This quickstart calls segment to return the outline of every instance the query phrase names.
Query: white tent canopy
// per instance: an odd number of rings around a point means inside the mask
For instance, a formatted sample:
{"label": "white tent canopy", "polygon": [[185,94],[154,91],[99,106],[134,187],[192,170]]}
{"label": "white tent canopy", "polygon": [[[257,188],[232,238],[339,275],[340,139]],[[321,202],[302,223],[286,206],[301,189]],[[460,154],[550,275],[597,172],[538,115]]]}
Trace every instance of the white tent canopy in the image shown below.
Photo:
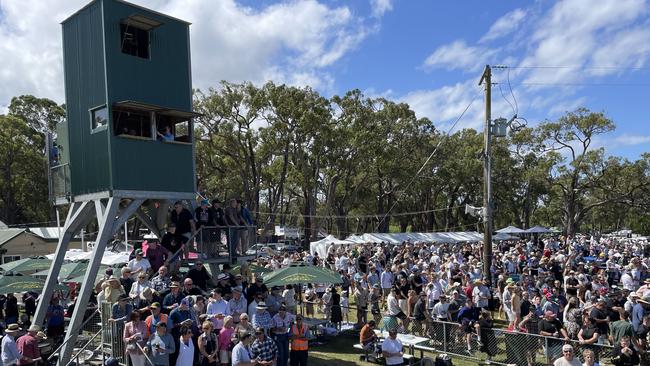
{"label": "white tent canopy", "polygon": [[[381,242],[393,244],[399,244],[406,241],[413,242],[429,242],[444,243],[477,242],[483,240],[483,234],[471,231],[469,232],[445,232],[423,233],[368,233],[360,235],[352,235],[344,240],[340,240],[331,235],[321,240],[310,243],[310,251],[313,256],[316,252],[320,257],[326,257],[331,246],[352,246],[365,243],[379,243]],[[518,238],[505,234],[498,234],[493,237],[494,240],[509,240]]]}
{"label": "white tent canopy", "polygon": [[[102,257],[101,264],[105,265],[112,266],[119,264],[128,263],[129,259],[129,252],[124,252],[116,253],[114,252],[106,251]],[[79,249],[71,249],[66,252],[64,260],[67,261],[90,260],[92,254],[91,250],[86,252]],[[53,260],[56,254],[50,254],[46,256],[47,258]]]}
{"label": "white tent canopy", "polygon": [[327,237],[318,241],[310,243],[310,252],[313,256],[317,253],[322,258],[326,257],[328,252],[329,248],[333,246],[335,247],[344,246],[352,246],[360,244],[354,241],[346,240],[341,240],[337,238],[332,235],[328,235]]}

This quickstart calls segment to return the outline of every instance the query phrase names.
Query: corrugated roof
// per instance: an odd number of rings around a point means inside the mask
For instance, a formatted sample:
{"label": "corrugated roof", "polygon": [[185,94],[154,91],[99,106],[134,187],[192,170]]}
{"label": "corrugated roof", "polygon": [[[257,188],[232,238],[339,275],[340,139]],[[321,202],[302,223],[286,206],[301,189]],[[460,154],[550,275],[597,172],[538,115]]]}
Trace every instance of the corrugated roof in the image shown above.
{"label": "corrugated roof", "polygon": [[15,228],[10,228],[8,229],[4,229],[0,230],[0,246],[4,245],[4,244],[12,239],[25,231],[27,229]]}
{"label": "corrugated roof", "polygon": [[59,238],[59,228],[57,227],[31,227],[33,228],[28,228],[29,231],[35,235],[38,236],[43,239],[48,240],[58,240]]}

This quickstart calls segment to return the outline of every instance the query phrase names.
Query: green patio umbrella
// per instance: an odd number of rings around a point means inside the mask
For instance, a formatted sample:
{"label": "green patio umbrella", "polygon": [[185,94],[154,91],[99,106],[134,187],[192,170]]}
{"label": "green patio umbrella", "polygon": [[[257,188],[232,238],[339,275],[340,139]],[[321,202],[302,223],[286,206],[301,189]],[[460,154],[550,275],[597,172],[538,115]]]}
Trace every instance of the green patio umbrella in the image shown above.
{"label": "green patio umbrella", "polygon": [[0,267],[6,272],[22,273],[27,272],[34,272],[49,269],[52,262],[51,260],[44,258],[26,258],[14,261],[0,265]]}
{"label": "green patio umbrella", "polygon": [[294,263],[287,267],[263,275],[264,283],[268,286],[282,286],[298,284],[317,283],[338,284],[343,282],[340,275],[336,272],[326,268],[313,266],[302,263]]}
{"label": "green patio umbrella", "polygon": [[[249,264],[249,268],[252,273],[269,273],[274,271],[271,269],[266,268],[256,264]],[[238,274],[240,273],[241,265],[236,265],[231,268],[231,273],[234,274]]]}
{"label": "green patio umbrella", "polygon": [[[73,277],[71,276],[67,278],[62,280],[62,282],[71,283],[82,283],[85,275],[85,273],[82,273],[77,276]],[[93,284],[97,284],[99,281],[103,279],[104,275],[104,271],[99,270],[97,274],[93,283]]]}
{"label": "green patio umbrella", "polygon": [[[42,292],[46,281],[29,276],[0,276],[0,294],[15,293],[19,293],[23,292],[32,291],[38,293]],[[56,288],[65,291],[69,290],[66,286],[62,285],[57,285]]]}
{"label": "green patio umbrella", "polygon": [[[62,265],[60,271],[58,278],[62,280],[69,279],[75,277],[83,276],[87,269],[88,265],[88,261],[81,261],[68,263]],[[32,274],[32,276],[37,277],[45,277],[49,274],[50,270],[49,268],[46,270],[42,271]],[[107,266],[105,265],[100,265],[99,272],[103,274]]]}

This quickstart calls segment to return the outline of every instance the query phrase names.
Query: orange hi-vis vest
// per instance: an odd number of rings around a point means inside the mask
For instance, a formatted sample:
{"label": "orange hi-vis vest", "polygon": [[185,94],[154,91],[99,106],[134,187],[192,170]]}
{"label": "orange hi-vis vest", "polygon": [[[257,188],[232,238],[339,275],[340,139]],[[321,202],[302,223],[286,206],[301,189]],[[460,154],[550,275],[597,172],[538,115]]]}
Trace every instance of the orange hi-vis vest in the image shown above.
{"label": "orange hi-vis vest", "polygon": [[[154,318],[153,315],[149,315],[146,319],[145,322],[147,329],[147,337],[151,337],[151,326]],[[167,324],[168,322],[168,315],[163,313],[160,314],[160,319],[159,323],[163,322]]]}
{"label": "orange hi-vis vest", "polygon": [[[291,351],[308,351],[308,339],[291,339]],[[298,335],[306,338],[306,328],[304,324],[302,324],[300,329],[298,329],[296,324],[294,323],[291,328],[291,335]]]}

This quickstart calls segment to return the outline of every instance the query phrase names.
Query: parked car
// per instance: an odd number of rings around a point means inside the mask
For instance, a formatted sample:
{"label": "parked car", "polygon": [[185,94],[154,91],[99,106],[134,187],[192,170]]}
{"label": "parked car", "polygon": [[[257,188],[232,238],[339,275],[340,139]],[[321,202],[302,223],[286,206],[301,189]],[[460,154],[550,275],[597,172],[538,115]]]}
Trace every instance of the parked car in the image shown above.
{"label": "parked car", "polygon": [[255,256],[262,256],[267,257],[272,255],[279,250],[278,249],[277,245],[273,243],[257,243],[249,248],[245,253],[246,255]]}

